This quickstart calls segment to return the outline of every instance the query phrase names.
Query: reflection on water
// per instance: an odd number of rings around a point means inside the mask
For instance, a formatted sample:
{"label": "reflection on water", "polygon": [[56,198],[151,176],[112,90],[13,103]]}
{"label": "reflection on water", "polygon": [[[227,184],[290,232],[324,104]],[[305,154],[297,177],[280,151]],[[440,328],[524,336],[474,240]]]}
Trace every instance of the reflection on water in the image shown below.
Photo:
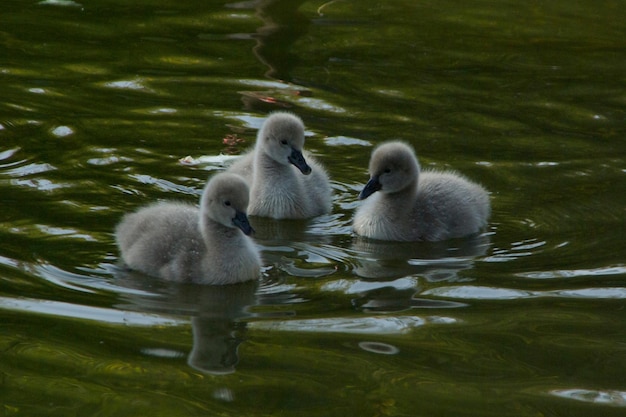
{"label": "reflection on water", "polygon": [[[343,249],[334,247],[332,225],[336,223],[333,215],[325,215],[312,220],[303,221],[299,220],[276,220],[267,218],[251,217],[251,223],[255,229],[254,239],[262,250],[264,264],[272,266],[292,276],[296,276],[312,278],[330,275],[336,272],[338,264],[345,261],[347,255]],[[324,233],[316,233],[316,229],[323,228]]]}
{"label": "reflection on water", "polygon": [[50,315],[60,317],[73,318],[80,317],[81,319],[114,324],[122,324],[128,326],[170,326],[182,323],[182,321],[171,317],[167,318],[152,314],[137,313],[129,311],[82,306],[76,304],[50,301],[35,299],[2,297],[0,300],[0,308],[25,313],[35,313],[43,315]]}
{"label": "reflection on water", "polygon": [[[241,10],[254,9],[256,17],[263,23],[257,28],[255,33],[244,36],[255,40],[256,44],[252,49],[254,56],[268,69],[264,74],[266,78],[280,81],[272,85],[275,89],[260,91],[240,91],[242,101],[246,109],[252,111],[271,111],[280,108],[292,108],[296,100],[300,105],[311,95],[311,91],[293,84],[283,82],[290,79],[293,70],[299,63],[299,55],[291,51],[299,38],[307,33],[307,28],[311,21],[298,10],[304,1],[257,0],[229,3],[225,7]],[[232,34],[233,38],[241,38],[242,34]],[[257,82],[257,86],[262,86]]]}
{"label": "reflection on water", "polygon": [[444,242],[383,242],[355,236],[350,251],[351,272],[360,279],[348,279],[342,278],[326,282],[321,288],[326,291],[339,291],[352,296],[351,302],[354,307],[366,312],[395,312],[413,309],[435,308],[454,308],[466,306],[466,304],[447,300],[439,300],[420,297],[424,292],[422,280],[429,283],[454,283],[465,282],[472,279],[461,276],[461,272],[472,268],[476,258],[485,256],[490,246],[490,238],[487,233]]}
{"label": "reflection on water", "polygon": [[471,300],[503,300],[526,299],[541,297],[580,298],[585,298],[598,300],[605,299],[626,299],[626,288],[621,287],[587,288],[583,288],[568,290],[536,291],[514,289],[474,286],[465,286],[461,285],[452,287],[441,287],[423,292],[424,294],[447,298]]}
{"label": "reflection on water", "polygon": [[405,243],[376,241],[357,236],[352,248],[355,253],[356,264],[353,272],[360,277],[367,279],[381,279],[397,278],[409,275],[420,275],[433,282],[440,281],[454,281],[458,279],[458,272],[472,267],[475,258],[485,256],[490,247],[490,237],[487,233],[468,237],[468,238],[439,242],[419,242]]}
{"label": "reflection on water", "polygon": [[126,294],[122,303],[116,306],[121,309],[163,314],[191,316],[191,322],[193,338],[193,349],[189,352],[187,363],[194,369],[211,374],[222,375],[234,372],[239,359],[238,348],[243,339],[246,328],[245,319],[251,317],[250,308],[257,303],[256,291],[258,286],[256,282],[237,285],[211,286],[166,284],[158,282],[156,287],[153,279],[134,272],[120,270],[117,279],[118,284],[144,290],[146,292]]}
{"label": "reflection on water", "polygon": [[408,333],[412,330],[419,327],[432,324],[451,324],[457,321],[453,318],[442,316],[430,316],[426,317],[410,316],[402,316],[400,317],[362,317],[352,318],[322,319],[292,320],[268,322],[256,322],[251,325],[255,328],[269,330],[276,330],[298,332],[327,333],[356,334],[364,335],[371,334],[381,335],[390,334],[395,335],[404,333]]}
{"label": "reflection on water", "polygon": [[311,24],[310,19],[299,11],[300,6],[305,1],[255,0],[227,4],[227,7],[245,9],[254,8],[257,17],[262,21],[262,25],[257,28],[256,33],[253,37],[257,42],[253,52],[260,62],[267,66],[268,70],[264,75],[269,78],[280,80],[289,79],[292,71],[299,63],[299,55],[291,52],[291,48],[298,40],[302,36],[307,33],[307,27]]}
{"label": "reflection on water", "polygon": [[220,375],[234,372],[239,359],[237,350],[239,345],[242,341],[243,333],[245,329],[245,324],[216,318],[209,318],[201,316],[191,318],[193,331],[193,348],[188,357],[188,364],[193,368],[203,372]]}
{"label": "reflection on water", "polygon": [[585,402],[625,407],[626,405],[626,391],[603,391],[583,389],[560,389],[558,390],[553,390],[552,394],[556,396],[575,400]]}

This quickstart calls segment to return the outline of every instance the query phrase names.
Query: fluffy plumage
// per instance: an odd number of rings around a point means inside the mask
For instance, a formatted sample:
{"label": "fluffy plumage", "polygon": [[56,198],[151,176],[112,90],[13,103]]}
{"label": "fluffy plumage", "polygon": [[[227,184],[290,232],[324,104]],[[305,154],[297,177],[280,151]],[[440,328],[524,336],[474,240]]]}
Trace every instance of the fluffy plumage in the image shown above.
{"label": "fluffy plumage", "polygon": [[308,154],[303,154],[304,138],[304,126],[300,118],[287,112],[277,112],[270,115],[258,132],[255,148],[233,164],[228,171],[242,176],[250,186],[250,203],[248,211],[250,215],[280,219],[302,219],[309,218],[329,212],[331,208],[331,190],[328,176],[323,167]]}
{"label": "fluffy plumage", "polygon": [[125,216],[116,228],[116,239],[122,258],[128,267],[150,275],[172,281],[208,284],[228,284],[252,280],[259,277],[261,262],[258,249],[247,235],[253,232],[246,215],[249,198],[249,189],[243,180],[235,175],[222,173],[215,175],[207,184],[200,199],[200,208],[189,204],[170,202],[155,203]]}
{"label": "fluffy plumage", "polygon": [[412,147],[404,143],[392,141],[382,144],[373,151],[369,165],[370,179],[358,197],[365,200],[355,213],[353,224],[354,230],[359,235],[381,240],[400,241],[436,241],[465,236],[475,233],[486,226],[490,213],[489,195],[483,187],[454,172],[420,171],[419,163]]}

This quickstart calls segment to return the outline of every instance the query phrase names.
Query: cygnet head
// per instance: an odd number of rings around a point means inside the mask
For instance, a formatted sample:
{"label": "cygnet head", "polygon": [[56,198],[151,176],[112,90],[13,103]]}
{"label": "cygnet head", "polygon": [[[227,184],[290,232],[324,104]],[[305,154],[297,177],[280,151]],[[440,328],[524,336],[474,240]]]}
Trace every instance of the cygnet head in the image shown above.
{"label": "cygnet head", "polygon": [[375,192],[380,191],[384,193],[392,193],[400,191],[412,184],[417,180],[420,169],[414,150],[411,146],[402,142],[394,142],[386,142],[374,149],[371,156],[369,166],[370,179],[359,195],[359,199],[365,199]]}
{"label": "cygnet head", "polygon": [[285,165],[292,164],[298,168],[305,175],[311,174],[311,168],[307,163],[302,153],[305,140],[304,133],[304,126],[302,120],[298,117],[290,113],[284,112],[278,112],[270,115],[263,125],[257,136],[257,141],[265,153],[273,159],[278,162]]}
{"label": "cygnet head", "polygon": [[246,214],[249,201],[249,188],[245,181],[237,175],[226,173],[219,173],[212,177],[207,184],[203,192],[201,203],[201,216],[205,216],[214,221],[228,227],[241,229],[244,234],[249,235],[255,231],[250,224]]}

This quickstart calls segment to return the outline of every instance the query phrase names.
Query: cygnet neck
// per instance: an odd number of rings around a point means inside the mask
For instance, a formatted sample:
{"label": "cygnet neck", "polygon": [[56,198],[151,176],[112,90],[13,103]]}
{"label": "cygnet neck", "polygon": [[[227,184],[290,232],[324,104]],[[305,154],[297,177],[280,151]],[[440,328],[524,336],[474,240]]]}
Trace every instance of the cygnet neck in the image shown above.
{"label": "cygnet neck", "polygon": [[292,174],[294,167],[288,163],[282,163],[274,159],[268,154],[264,152],[257,152],[254,167],[255,173],[254,177],[255,181],[267,178],[274,179],[279,177],[284,179],[285,175]]}
{"label": "cygnet neck", "polygon": [[230,238],[236,237],[240,230],[235,227],[229,227],[207,216],[201,216],[199,223],[199,227],[203,240],[208,247],[219,250],[222,245],[214,245],[213,242],[222,242],[223,237]]}
{"label": "cygnet neck", "polygon": [[416,178],[409,182],[406,186],[399,190],[391,192],[381,192],[382,196],[387,199],[392,200],[414,201],[416,199],[418,191],[418,178]]}

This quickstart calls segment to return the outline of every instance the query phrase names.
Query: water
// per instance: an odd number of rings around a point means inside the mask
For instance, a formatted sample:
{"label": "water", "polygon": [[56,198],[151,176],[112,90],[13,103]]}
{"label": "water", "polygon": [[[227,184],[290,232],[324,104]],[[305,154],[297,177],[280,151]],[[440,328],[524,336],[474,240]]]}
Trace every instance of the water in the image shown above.
{"label": "water", "polygon": [[[8,0],[0,17],[0,188],[1,192],[0,265],[0,411],[1,415],[48,416],[196,415],[551,416],[623,415],[626,404],[626,307],[625,218],[626,97],[623,90],[626,59],[623,53],[626,15],[622,2],[554,1],[549,3],[426,1],[273,1],[229,2]],[[309,222],[253,220],[266,263],[261,283],[230,288],[203,288],[167,285],[120,269],[112,232],[123,213],[158,199],[196,201],[207,178],[254,142],[255,132],[269,111],[286,108],[299,114],[307,124],[307,148],[323,159],[333,179],[334,211]],[[479,237],[440,243],[391,244],[366,242],[351,235],[350,224],[373,145],[391,138],[413,143],[425,168],[455,168],[485,186],[492,194],[493,212],[489,228]]]}

